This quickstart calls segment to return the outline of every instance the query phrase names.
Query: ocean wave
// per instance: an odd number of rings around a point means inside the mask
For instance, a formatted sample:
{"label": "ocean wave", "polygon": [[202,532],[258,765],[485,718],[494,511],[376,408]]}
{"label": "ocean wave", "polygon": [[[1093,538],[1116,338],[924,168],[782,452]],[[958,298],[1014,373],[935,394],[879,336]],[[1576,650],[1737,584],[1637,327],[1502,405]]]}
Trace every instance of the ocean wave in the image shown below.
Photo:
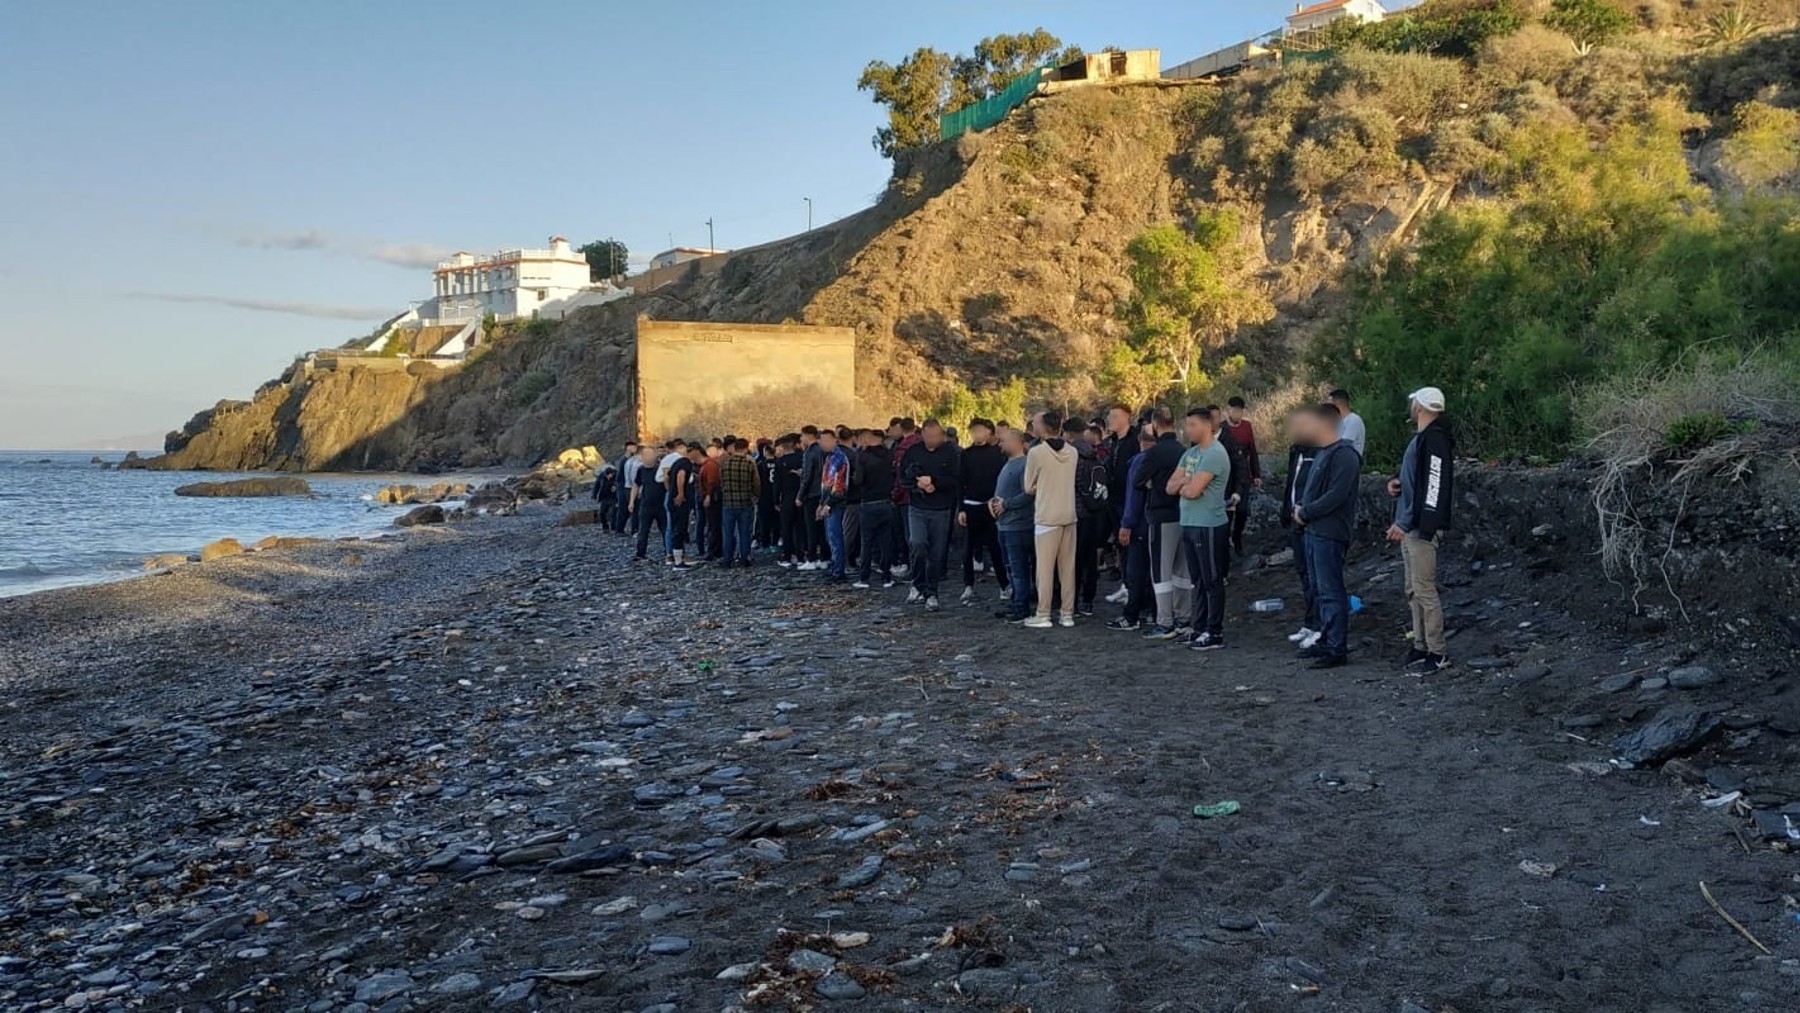
{"label": "ocean wave", "polygon": [[12,580],[16,581],[37,579],[51,575],[52,571],[45,570],[32,563],[26,563],[20,566],[8,567],[0,567],[0,581]]}

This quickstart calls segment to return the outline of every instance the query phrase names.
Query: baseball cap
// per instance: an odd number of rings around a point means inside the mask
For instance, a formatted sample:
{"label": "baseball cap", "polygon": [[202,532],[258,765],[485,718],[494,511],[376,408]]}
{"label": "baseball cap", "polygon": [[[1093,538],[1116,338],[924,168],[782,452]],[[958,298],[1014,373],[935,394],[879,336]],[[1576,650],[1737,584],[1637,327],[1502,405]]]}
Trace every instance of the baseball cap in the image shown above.
{"label": "baseball cap", "polygon": [[1445,408],[1445,398],[1443,393],[1438,387],[1428,387],[1418,389],[1409,395],[1409,401],[1417,403],[1426,410],[1433,412],[1443,412]]}

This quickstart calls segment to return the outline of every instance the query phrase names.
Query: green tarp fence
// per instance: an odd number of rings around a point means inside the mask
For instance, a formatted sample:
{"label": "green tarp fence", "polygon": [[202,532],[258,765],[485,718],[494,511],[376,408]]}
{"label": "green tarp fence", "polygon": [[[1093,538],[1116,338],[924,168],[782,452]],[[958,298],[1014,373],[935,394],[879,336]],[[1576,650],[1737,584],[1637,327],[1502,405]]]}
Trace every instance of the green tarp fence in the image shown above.
{"label": "green tarp fence", "polygon": [[1036,91],[1046,66],[1034,69],[1013,80],[1003,91],[975,104],[940,117],[940,140],[949,140],[969,131],[987,129],[1002,121],[1010,111],[1023,103]]}

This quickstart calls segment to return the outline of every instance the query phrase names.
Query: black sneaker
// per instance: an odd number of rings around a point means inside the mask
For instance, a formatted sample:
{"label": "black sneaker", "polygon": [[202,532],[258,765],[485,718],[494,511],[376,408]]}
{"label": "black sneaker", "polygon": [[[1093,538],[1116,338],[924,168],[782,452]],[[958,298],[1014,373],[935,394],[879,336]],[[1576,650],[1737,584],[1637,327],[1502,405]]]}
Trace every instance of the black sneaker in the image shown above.
{"label": "black sneaker", "polygon": [[1085,603],[1079,603],[1076,607],[1076,613],[1081,616],[1086,617],[1091,617],[1095,615],[1095,605],[1090,601]]}
{"label": "black sneaker", "polygon": [[1401,666],[1404,671],[1423,671],[1422,667],[1431,655],[1427,651],[1416,648],[1410,649]]}
{"label": "black sneaker", "polygon": [[1109,621],[1104,625],[1108,629],[1122,631],[1137,631],[1143,628],[1143,621],[1122,616]]}
{"label": "black sneaker", "polygon": [[1427,653],[1426,658],[1413,669],[1421,674],[1427,674],[1443,671],[1453,667],[1453,663],[1447,656],[1434,653]]}
{"label": "black sneaker", "polygon": [[1341,655],[1326,655],[1317,658],[1310,667],[1316,670],[1333,669],[1346,666],[1348,662],[1348,657]]}
{"label": "black sneaker", "polygon": [[1320,645],[1316,644],[1312,647],[1303,649],[1297,652],[1296,657],[1303,660],[1312,660],[1328,658],[1332,656]]}
{"label": "black sneaker", "polygon": [[1190,650],[1201,652],[1222,649],[1225,645],[1222,637],[1216,636],[1209,633],[1201,633],[1191,639],[1189,645]]}
{"label": "black sneaker", "polygon": [[1163,627],[1159,625],[1152,625],[1143,634],[1143,638],[1147,640],[1168,641],[1180,637],[1180,631],[1176,628]]}

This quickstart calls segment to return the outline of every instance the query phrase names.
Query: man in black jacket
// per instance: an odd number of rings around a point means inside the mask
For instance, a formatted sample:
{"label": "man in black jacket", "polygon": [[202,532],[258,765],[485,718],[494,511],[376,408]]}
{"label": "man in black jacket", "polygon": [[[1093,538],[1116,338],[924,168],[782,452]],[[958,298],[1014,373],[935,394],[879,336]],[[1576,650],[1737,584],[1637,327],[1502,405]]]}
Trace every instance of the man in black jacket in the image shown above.
{"label": "man in black jacket", "polygon": [[892,502],[893,476],[892,452],[884,445],[878,432],[870,430],[862,432],[862,444],[856,464],[861,473],[859,519],[859,575],[853,587],[867,590],[877,570],[883,587],[890,587],[895,583],[891,574],[894,541],[891,531],[895,509]]}
{"label": "man in black jacket", "polygon": [[[1207,408],[1216,440],[1226,452],[1231,466],[1230,480],[1225,492],[1232,550],[1242,554],[1242,529],[1237,519],[1246,515],[1249,509],[1249,497],[1252,490],[1253,469],[1250,463],[1250,451],[1234,435],[1228,414],[1216,404]],[[1224,567],[1226,577],[1230,573],[1231,556],[1228,552]]]}
{"label": "man in black jacket", "polygon": [[1347,663],[1349,603],[1344,573],[1346,556],[1355,526],[1356,500],[1362,461],[1352,442],[1338,435],[1338,414],[1321,406],[1309,409],[1302,437],[1320,447],[1291,518],[1304,529],[1308,566],[1319,605],[1322,636],[1312,648],[1303,651],[1301,656],[1314,658],[1314,668],[1337,668]]}
{"label": "man in black jacket", "polygon": [[1146,485],[1145,496],[1146,548],[1155,603],[1156,623],[1142,635],[1149,640],[1173,640],[1179,636],[1179,623],[1182,615],[1191,615],[1193,587],[1186,565],[1179,520],[1179,496],[1167,492],[1168,481],[1178,468],[1185,450],[1176,437],[1173,412],[1165,407],[1157,407],[1150,418],[1157,441],[1144,454],[1148,455],[1141,474]]}
{"label": "man in black jacket", "polygon": [[975,603],[975,566],[985,553],[1001,588],[1008,588],[1007,572],[1000,548],[996,523],[987,505],[993,497],[997,477],[1006,460],[1005,454],[993,441],[995,431],[993,422],[984,418],[974,418],[969,424],[969,445],[960,453],[961,467],[959,478],[961,500],[957,513],[957,525],[965,529],[963,560],[963,588],[961,602],[965,607]]}
{"label": "man in black jacket", "polygon": [[908,604],[923,603],[930,612],[939,610],[938,589],[950,537],[953,513],[960,501],[958,486],[959,454],[956,448],[947,442],[944,428],[934,419],[929,419],[921,426],[921,440],[906,451],[901,460],[900,481],[909,493],[907,514],[912,555],[911,572],[913,588],[907,600]]}
{"label": "man in black jacket", "polygon": [[1443,611],[1436,581],[1436,560],[1439,534],[1450,526],[1453,497],[1454,443],[1446,418],[1444,393],[1436,387],[1424,387],[1409,395],[1409,413],[1417,428],[1404,453],[1399,476],[1388,482],[1388,494],[1396,499],[1394,520],[1387,532],[1388,541],[1401,546],[1406,575],[1408,600],[1411,606],[1413,643],[1406,661],[1407,670],[1422,673],[1441,671],[1452,665],[1446,654]]}
{"label": "man in black jacket", "polygon": [[1308,573],[1304,529],[1294,522],[1293,515],[1318,449],[1310,444],[1303,434],[1307,432],[1306,407],[1292,413],[1288,420],[1288,431],[1291,441],[1282,495],[1281,525],[1287,531],[1288,543],[1302,585],[1304,608],[1302,627],[1288,638],[1303,650],[1313,648],[1322,634],[1316,592]]}

